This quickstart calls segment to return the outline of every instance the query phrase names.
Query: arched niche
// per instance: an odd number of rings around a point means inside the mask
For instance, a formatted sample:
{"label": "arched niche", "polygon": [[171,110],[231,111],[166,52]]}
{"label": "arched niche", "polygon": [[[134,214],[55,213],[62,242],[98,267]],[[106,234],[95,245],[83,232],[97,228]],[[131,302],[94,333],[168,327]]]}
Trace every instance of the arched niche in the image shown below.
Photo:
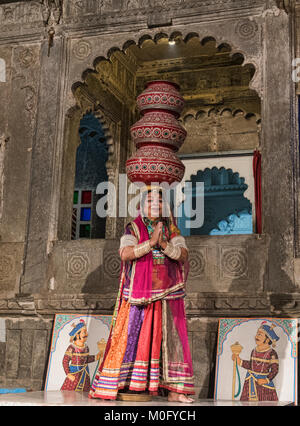
{"label": "arched niche", "polygon": [[[58,231],[59,239],[68,239],[70,226],[62,214],[69,210],[71,218],[71,203],[67,201],[68,197],[72,199],[70,184],[73,178],[75,149],[78,145],[78,132],[80,120],[88,110],[100,115],[106,124],[110,137],[109,157],[106,165],[109,181],[114,184],[117,190],[119,173],[125,173],[125,162],[134,149],[129,133],[130,126],[138,119],[139,114],[136,108],[136,96],[141,91],[145,81],[155,79],[167,79],[179,83],[187,105],[184,114],[191,109],[201,111],[201,105],[209,103],[208,114],[211,118],[222,104],[224,116],[227,108],[232,111],[233,107],[227,100],[239,92],[249,97],[250,103],[255,104],[254,113],[260,115],[260,100],[257,92],[250,87],[257,76],[256,64],[249,63],[241,51],[231,45],[222,37],[213,37],[209,35],[202,35],[193,31],[168,31],[159,31],[139,32],[131,39],[121,42],[118,36],[116,42],[102,54],[89,61],[90,66],[83,70],[80,81],[73,83],[72,91],[76,104],[70,107],[66,116],[64,143],[64,166],[62,172],[62,185]],[[108,218],[106,238],[117,238],[122,231],[126,218]],[[234,77],[231,81],[219,71],[223,65],[224,70],[230,67],[235,70]],[[208,66],[215,67],[209,84],[204,84],[205,77]],[[196,69],[199,74],[203,74],[203,79],[197,78],[193,80],[189,78]],[[90,58],[90,50],[91,42],[86,43]],[[218,74],[217,84],[214,78],[214,71]],[[76,52],[75,40],[72,51]],[[238,114],[237,107],[233,110]],[[194,53],[199,51],[198,56]]]}
{"label": "arched niche", "polygon": [[81,142],[77,149],[76,156],[76,169],[74,185],[73,213],[72,218],[72,239],[89,238],[105,238],[105,219],[96,214],[96,206],[103,194],[98,194],[97,189],[98,185],[107,181],[107,175],[106,164],[108,157],[108,147],[105,132],[99,120],[93,114],[89,113],[84,116],[81,121],[79,130]]}

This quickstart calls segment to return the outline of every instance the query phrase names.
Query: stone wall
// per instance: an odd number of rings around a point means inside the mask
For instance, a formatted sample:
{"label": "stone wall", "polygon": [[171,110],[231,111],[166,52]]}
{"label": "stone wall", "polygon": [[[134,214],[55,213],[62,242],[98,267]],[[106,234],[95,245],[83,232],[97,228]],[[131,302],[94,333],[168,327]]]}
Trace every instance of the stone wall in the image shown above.
{"label": "stone wall", "polygon": [[1,330],[0,353],[0,386],[7,388],[24,387],[28,390],[42,390],[43,388],[50,345],[50,340],[52,328],[52,321],[35,317],[31,318],[21,318],[23,319],[8,317],[0,318]]}

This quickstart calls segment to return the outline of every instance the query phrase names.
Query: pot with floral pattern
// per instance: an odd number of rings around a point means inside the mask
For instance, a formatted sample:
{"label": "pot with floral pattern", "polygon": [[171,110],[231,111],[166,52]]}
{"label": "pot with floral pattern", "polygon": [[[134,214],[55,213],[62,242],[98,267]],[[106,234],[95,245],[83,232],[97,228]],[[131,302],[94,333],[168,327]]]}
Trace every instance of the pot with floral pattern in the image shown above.
{"label": "pot with floral pattern", "polygon": [[166,146],[176,151],[181,147],[186,137],[186,131],[171,112],[159,110],[155,111],[152,110],[145,113],[130,129],[132,138],[138,148],[144,145],[152,144],[155,145]]}
{"label": "pot with floral pattern", "polygon": [[179,87],[176,83],[168,81],[160,80],[157,80],[146,83],[146,87],[144,91],[137,97],[137,105],[139,109],[143,113],[152,110],[159,110],[168,111],[175,115],[174,116],[178,118],[183,110],[184,104],[184,100],[179,91]]}
{"label": "pot with floral pattern", "polygon": [[152,182],[159,183],[165,182],[171,185],[172,183],[181,181],[184,175],[185,169],[184,165],[174,152],[174,151],[168,148],[150,145],[142,147],[126,162],[126,173],[131,182],[142,182],[149,186]]}
{"label": "pot with floral pattern", "polygon": [[184,104],[183,98],[179,92],[179,86],[173,82],[161,81],[147,82],[145,91],[137,97],[137,103],[142,115],[141,119],[134,124],[131,128],[131,135],[136,146],[138,148],[136,152],[126,163],[126,173],[131,182],[141,182],[149,185],[152,183],[161,183],[165,182],[169,184],[176,182],[180,182],[184,176],[185,166],[175,153],[182,145],[186,136],[186,131],[177,120],[183,108]]}

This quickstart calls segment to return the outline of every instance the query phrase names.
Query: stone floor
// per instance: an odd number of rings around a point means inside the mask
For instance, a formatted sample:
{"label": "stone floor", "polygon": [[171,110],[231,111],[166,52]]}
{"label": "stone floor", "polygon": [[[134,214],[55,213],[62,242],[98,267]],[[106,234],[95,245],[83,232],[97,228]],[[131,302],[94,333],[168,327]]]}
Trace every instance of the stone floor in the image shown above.
{"label": "stone floor", "polygon": [[146,406],[153,409],[158,407],[162,408],[175,407],[179,408],[183,407],[216,406],[279,406],[294,405],[290,402],[253,402],[227,401],[222,401],[204,400],[196,399],[193,404],[183,404],[172,402],[167,402],[166,398],[160,397],[154,397],[151,402],[143,402],[139,403],[135,402],[113,401],[94,399],[89,399],[87,393],[83,393],[71,391],[40,391],[38,392],[29,392],[13,394],[8,394],[0,395],[0,406],[99,406],[106,407],[108,410],[113,408]]}

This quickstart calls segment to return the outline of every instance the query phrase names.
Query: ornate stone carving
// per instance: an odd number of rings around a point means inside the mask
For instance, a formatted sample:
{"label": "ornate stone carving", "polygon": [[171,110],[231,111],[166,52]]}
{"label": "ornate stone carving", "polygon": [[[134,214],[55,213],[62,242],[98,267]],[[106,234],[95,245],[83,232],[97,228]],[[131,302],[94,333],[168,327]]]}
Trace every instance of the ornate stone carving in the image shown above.
{"label": "ornate stone carving", "polygon": [[[226,294],[222,293],[218,294],[206,293],[188,293],[185,300],[186,310],[188,317],[196,319],[199,315],[209,317],[219,317],[223,315],[229,316],[238,314],[244,316],[261,316],[270,315],[299,316],[300,310],[300,301],[297,294],[271,294],[261,293],[250,296],[244,296],[234,293]],[[24,310],[29,311],[34,315],[47,315],[52,314],[58,311],[65,312],[76,309],[79,312],[86,312],[89,308],[94,314],[101,313],[112,313],[114,308],[117,293],[112,292],[109,294],[93,294],[92,296],[84,294],[75,294],[77,295],[64,294],[40,295],[20,297],[0,300],[0,312],[2,315],[6,313],[13,314],[21,314]]]}
{"label": "ornate stone carving", "polygon": [[41,24],[43,19],[42,14],[42,6],[38,1],[34,1],[26,2],[19,2],[7,5],[0,5],[0,32],[5,33],[20,28],[21,25],[25,25],[26,28],[40,28],[36,23]]}
{"label": "ornate stone carving", "polygon": [[104,272],[107,275],[112,278],[116,278],[119,277],[120,271],[120,258],[118,254],[115,250],[110,250],[104,254],[103,266]]}
{"label": "ornate stone carving", "polygon": [[34,113],[36,102],[36,93],[34,89],[30,86],[25,86],[20,89],[25,90],[25,110],[31,113],[32,112]]}
{"label": "ornate stone carving", "polygon": [[220,274],[222,278],[230,278],[235,279],[248,278],[248,257],[246,248],[236,247],[221,247]]}
{"label": "ornate stone carving", "polygon": [[36,56],[34,50],[28,47],[20,51],[18,57],[18,61],[22,69],[23,68],[28,68],[36,62]]}
{"label": "ornate stone carving", "polygon": [[65,269],[68,279],[85,279],[89,273],[90,261],[87,252],[64,252],[65,262]]}
{"label": "ornate stone carving", "polygon": [[229,297],[224,297],[218,298],[217,296],[213,302],[214,304],[214,309],[218,310],[227,311],[239,310],[254,311],[263,311],[267,312],[270,308],[270,303],[269,299],[265,296],[259,297],[261,298],[255,297],[227,296]]}
{"label": "ornate stone carving", "polygon": [[256,34],[258,30],[258,25],[255,20],[245,19],[238,22],[235,29],[238,36],[242,38],[243,39],[249,40],[253,38]]}
{"label": "ornate stone carving", "polygon": [[189,252],[189,262],[190,266],[189,275],[192,278],[194,278],[204,274],[205,270],[206,262],[206,249],[190,249]]}
{"label": "ornate stone carving", "polygon": [[[108,19],[114,19],[122,20],[125,18],[132,18],[133,14],[139,17],[147,17],[151,27],[171,24],[172,18],[181,15],[182,11],[188,10],[190,12],[191,8],[196,14],[199,10],[203,13],[210,11],[229,10],[237,7],[236,0],[208,0],[202,1],[180,0],[126,0],[122,1],[104,0],[74,0],[67,8],[65,22],[84,23],[84,22],[93,23]],[[240,8],[249,8],[249,0],[239,0],[238,4]],[[264,0],[251,0],[251,7],[261,6]]]}
{"label": "ornate stone carving", "polygon": [[60,20],[62,13],[62,6],[63,0],[42,0],[42,6],[43,4],[42,13],[45,24],[50,25],[58,24]]}
{"label": "ornate stone carving", "polygon": [[138,0],[127,0],[122,2],[122,9],[125,10],[134,9],[138,9],[140,6],[140,1]]}
{"label": "ornate stone carving", "polygon": [[81,61],[87,59],[90,55],[92,50],[91,47],[90,43],[87,41],[81,40],[75,44],[72,51],[73,51],[74,56],[79,60]]}
{"label": "ornate stone carving", "polygon": [[2,12],[3,18],[4,20],[7,24],[14,23],[14,6],[5,6],[4,8],[3,6]]}

